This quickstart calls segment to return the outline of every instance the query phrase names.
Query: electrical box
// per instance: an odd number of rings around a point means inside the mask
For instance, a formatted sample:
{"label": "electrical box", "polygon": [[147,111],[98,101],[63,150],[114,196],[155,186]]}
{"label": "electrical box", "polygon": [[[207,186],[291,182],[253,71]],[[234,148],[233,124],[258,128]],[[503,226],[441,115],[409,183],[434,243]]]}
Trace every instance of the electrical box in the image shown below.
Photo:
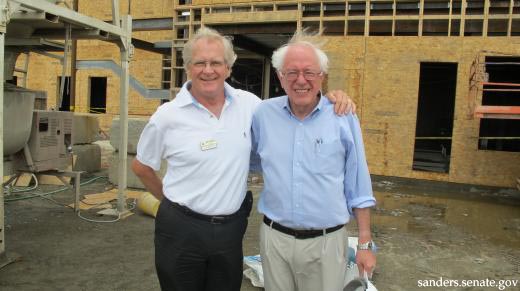
{"label": "electrical box", "polygon": [[17,159],[18,163],[17,168],[20,170],[27,170],[35,172],[39,172],[49,170],[65,170],[68,166],[72,164],[72,155],[70,151],[72,144],[73,116],[73,112],[57,111],[34,110],[30,137],[27,146],[23,151],[24,159]]}

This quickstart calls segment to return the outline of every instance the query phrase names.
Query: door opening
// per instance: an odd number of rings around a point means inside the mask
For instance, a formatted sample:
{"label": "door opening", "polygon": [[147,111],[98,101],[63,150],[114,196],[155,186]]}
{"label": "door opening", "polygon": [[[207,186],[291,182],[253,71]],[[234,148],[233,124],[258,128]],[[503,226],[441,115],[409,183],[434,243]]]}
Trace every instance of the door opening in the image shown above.
{"label": "door opening", "polygon": [[448,173],[449,171],[454,114],[457,74],[457,63],[437,63],[425,62],[420,64],[420,72],[419,91],[413,164],[412,168],[416,170]]}

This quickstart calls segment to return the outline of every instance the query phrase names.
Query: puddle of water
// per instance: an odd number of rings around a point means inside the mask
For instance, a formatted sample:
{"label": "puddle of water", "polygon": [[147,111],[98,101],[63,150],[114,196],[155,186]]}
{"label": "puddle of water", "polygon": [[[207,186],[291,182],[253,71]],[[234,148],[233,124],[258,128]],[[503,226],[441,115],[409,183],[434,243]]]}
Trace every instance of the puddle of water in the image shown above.
{"label": "puddle of water", "polygon": [[382,230],[407,232],[417,234],[429,233],[438,226],[445,224],[461,231],[489,241],[497,245],[505,245],[517,248],[520,244],[520,206],[506,205],[472,199],[454,199],[442,195],[442,197],[414,195],[375,191],[377,202],[377,209],[373,213],[373,223]]}

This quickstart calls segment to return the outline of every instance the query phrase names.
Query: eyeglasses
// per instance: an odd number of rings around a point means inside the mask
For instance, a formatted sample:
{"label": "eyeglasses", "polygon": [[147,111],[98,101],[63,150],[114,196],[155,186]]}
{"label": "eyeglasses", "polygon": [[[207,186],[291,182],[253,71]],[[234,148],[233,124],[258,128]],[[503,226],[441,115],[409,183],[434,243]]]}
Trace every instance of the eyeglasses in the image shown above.
{"label": "eyeglasses", "polygon": [[201,61],[196,61],[192,62],[192,64],[195,68],[199,69],[203,69],[207,67],[208,65],[213,69],[218,69],[222,68],[225,64],[224,61],[209,61],[199,60]]}
{"label": "eyeglasses", "polygon": [[323,75],[323,72],[307,71],[301,71],[289,70],[291,71],[281,72],[281,74],[285,79],[289,81],[293,81],[297,79],[301,73],[302,74],[306,81],[312,81],[316,79],[318,77]]}

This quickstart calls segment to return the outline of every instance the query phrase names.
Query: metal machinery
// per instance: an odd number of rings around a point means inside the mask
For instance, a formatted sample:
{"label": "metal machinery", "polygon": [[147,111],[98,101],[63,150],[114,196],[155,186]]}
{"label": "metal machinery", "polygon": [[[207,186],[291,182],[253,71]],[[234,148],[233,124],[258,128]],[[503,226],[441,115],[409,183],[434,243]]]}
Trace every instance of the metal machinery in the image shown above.
{"label": "metal machinery", "polygon": [[[71,141],[72,125],[72,113],[36,110],[32,111],[39,92],[5,85],[3,81],[11,79],[17,58],[21,53],[36,52],[45,54],[49,51],[66,51],[65,42],[55,40],[86,39],[97,39],[115,43],[120,49],[121,68],[120,91],[120,109],[121,131],[119,153],[119,190],[117,208],[118,213],[126,212],[126,189],[128,118],[129,63],[132,49],[131,40],[132,20],[129,15],[119,17],[119,0],[112,0],[113,21],[110,23],[76,12],[57,0],[0,0],[0,59],[4,64],[4,69],[0,68],[0,105],[0,118],[2,122],[0,128],[0,151],[3,157],[10,156],[16,153],[24,152],[24,159],[15,158],[6,164],[2,158],[0,169],[0,175],[11,174],[7,169],[14,168],[37,171],[61,168],[70,161],[69,146]],[[5,253],[4,232],[4,191],[0,195],[0,268],[10,261]],[[67,64],[67,57],[63,57],[65,67]],[[76,202],[79,197],[76,192]]]}
{"label": "metal machinery", "polygon": [[28,142],[14,160],[16,170],[35,172],[40,172],[58,169],[63,170],[72,164],[72,156],[71,152],[73,125],[73,112],[34,110],[32,118],[31,132],[30,137]]}

